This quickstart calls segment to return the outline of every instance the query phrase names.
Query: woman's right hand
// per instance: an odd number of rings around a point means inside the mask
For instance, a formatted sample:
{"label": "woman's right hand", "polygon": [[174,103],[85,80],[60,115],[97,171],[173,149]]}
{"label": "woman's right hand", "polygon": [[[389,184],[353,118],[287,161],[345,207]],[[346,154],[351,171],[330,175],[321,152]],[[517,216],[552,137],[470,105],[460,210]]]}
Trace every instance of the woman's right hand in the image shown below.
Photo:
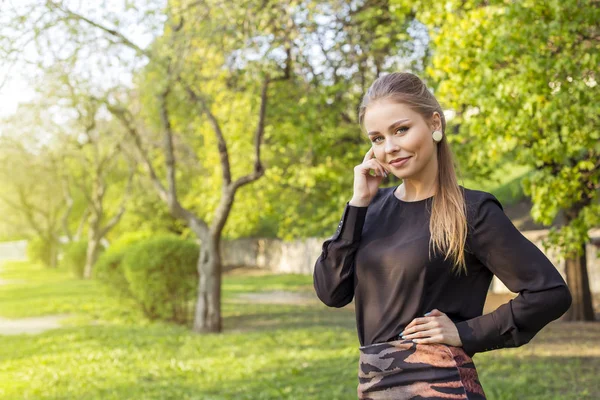
{"label": "woman's right hand", "polygon": [[[365,207],[363,206],[368,206],[377,193],[380,183],[389,172],[380,164],[378,160],[374,158],[374,151],[372,146],[364,157],[363,162],[354,168],[354,194],[349,204],[351,205]],[[371,170],[375,170],[375,176],[370,175]]]}

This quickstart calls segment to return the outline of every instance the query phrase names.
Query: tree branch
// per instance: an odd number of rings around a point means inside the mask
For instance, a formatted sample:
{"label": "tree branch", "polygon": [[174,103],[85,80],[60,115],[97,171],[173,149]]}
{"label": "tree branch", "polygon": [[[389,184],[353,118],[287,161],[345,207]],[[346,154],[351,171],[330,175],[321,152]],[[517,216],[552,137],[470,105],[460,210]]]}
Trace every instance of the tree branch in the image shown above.
{"label": "tree branch", "polygon": [[162,200],[168,203],[169,198],[168,193],[160,181],[151,162],[148,154],[142,145],[141,138],[137,129],[135,126],[134,119],[129,110],[123,107],[110,104],[107,99],[105,103],[109,111],[119,119],[133,139],[136,147],[142,159],[142,163],[147,171],[159,195]]}
{"label": "tree branch", "polygon": [[116,215],[114,215],[100,231],[99,236],[102,238],[106,236],[109,231],[113,229],[122,217],[126,209],[125,205],[131,193],[132,187],[132,183],[135,170],[134,166],[130,164],[128,180],[125,189],[120,205],[119,210]]}
{"label": "tree branch", "polygon": [[134,50],[138,53],[147,56],[148,58],[152,58],[150,53],[137,45],[120,32],[103,25],[90,19],[67,8],[62,6],[53,0],[47,0],[46,4],[49,9],[54,10],[58,10],[64,13],[68,17],[77,20],[85,22],[94,27],[106,33],[119,40],[118,41]]}

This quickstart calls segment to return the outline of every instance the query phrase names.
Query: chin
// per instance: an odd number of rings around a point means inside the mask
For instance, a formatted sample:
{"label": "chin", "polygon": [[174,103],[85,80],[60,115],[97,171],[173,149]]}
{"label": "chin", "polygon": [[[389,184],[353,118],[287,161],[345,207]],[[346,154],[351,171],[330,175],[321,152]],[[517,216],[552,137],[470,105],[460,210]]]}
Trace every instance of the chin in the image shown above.
{"label": "chin", "polygon": [[410,178],[411,174],[406,172],[400,172],[398,173],[394,173],[393,175],[400,179]]}

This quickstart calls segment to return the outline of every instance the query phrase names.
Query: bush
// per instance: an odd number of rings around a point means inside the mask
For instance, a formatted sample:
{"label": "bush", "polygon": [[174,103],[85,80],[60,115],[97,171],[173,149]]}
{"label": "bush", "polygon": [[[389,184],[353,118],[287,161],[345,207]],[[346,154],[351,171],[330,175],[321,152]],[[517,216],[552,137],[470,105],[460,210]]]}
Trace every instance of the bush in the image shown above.
{"label": "bush", "polygon": [[149,319],[159,319],[185,325],[190,321],[193,313],[193,306],[196,295],[198,275],[196,266],[199,254],[199,245],[192,240],[187,240],[171,235],[163,235],[139,242],[129,248],[122,261],[122,267],[131,293]]}
{"label": "bush", "polygon": [[105,286],[110,294],[114,294],[118,297],[132,297],[132,296],[129,290],[129,285],[124,275],[122,268],[122,260],[127,251],[126,246],[119,249],[114,249],[110,248],[99,257],[93,269],[92,277],[105,284]]}
{"label": "bush", "polygon": [[74,275],[78,278],[83,278],[86,260],[87,248],[88,242],[84,240],[80,241],[67,243],[63,246],[63,256],[61,262],[61,266],[68,270],[72,271]]}
{"label": "bush", "polygon": [[110,293],[119,297],[125,297],[134,298],[129,289],[129,284],[124,274],[122,266],[123,258],[135,243],[139,242],[152,236],[152,232],[145,231],[129,232],[121,236],[98,258],[93,270],[93,278],[98,280],[103,283]]}
{"label": "bush", "polygon": [[150,238],[156,236],[156,232],[146,231],[134,231],[132,232],[128,232],[123,234],[109,246],[109,250],[110,249],[114,251],[129,247],[136,243]]}
{"label": "bush", "polygon": [[53,260],[54,258],[55,262],[58,258],[57,254],[58,252],[58,243],[54,243],[54,249],[52,243],[45,241],[38,237],[36,237],[27,241],[26,255],[29,260],[34,263],[39,262],[47,266],[52,266]]}

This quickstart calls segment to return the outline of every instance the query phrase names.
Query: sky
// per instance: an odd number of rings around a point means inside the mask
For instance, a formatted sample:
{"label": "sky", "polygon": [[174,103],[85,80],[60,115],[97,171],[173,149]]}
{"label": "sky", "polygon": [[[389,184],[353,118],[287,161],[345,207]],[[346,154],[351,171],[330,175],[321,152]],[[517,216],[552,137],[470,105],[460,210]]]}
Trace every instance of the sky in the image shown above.
{"label": "sky", "polygon": [[[135,43],[142,47],[146,47],[154,38],[156,33],[151,33],[134,18],[139,17],[140,12],[133,9],[126,10],[126,4],[134,5],[143,10],[151,2],[155,8],[160,6],[165,0],[96,0],[92,2],[77,0],[64,0],[64,5],[94,20],[112,27],[109,21],[103,21],[99,16],[104,15],[108,12],[112,12],[115,18],[123,22],[121,30]],[[4,59],[0,66],[0,119],[15,113],[19,104],[30,101],[34,98],[35,94],[32,83],[33,76],[36,74],[35,67],[23,63],[9,64]],[[2,18],[8,18],[9,13],[14,9],[19,11],[34,4],[41,4],[45,3],[39,0],[0,0],[0,14],[4,11]],[[19,56],[31,60],[37,60],[41,58],[34,45],[25,47]],[[98,73],[92,73],[92,78],[101,82],[107,77]],[[116,72],[120,79],[124,79],[125,83],[130,82],[130,78],[121,72]],[[118,55],[125,58],[133,56],[123,52]],[[87,67],[95,65],[90,56]],[[56,42],[60,42],[60,37],[51,38]]]}
{"label": "sky", "polygon": [[[16,110],[19,103],[30,101],[33,97],[33,91],[30,86],[28,86],[27,81],[16,73],[11,73],[10,76],[0,90],[0,118],[13,114]],[[2,76],[9,73],[5,70],[8,68],[3,68],[0,72]]]}

